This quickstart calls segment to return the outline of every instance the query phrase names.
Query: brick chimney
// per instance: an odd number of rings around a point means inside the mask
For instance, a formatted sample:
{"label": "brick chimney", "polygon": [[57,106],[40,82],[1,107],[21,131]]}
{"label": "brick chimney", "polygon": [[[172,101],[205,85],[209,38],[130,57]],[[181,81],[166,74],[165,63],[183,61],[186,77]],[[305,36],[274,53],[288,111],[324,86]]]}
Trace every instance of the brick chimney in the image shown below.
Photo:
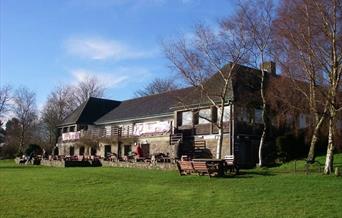
{"label": "brick chimney", "polygon": [[272,61],[270,61],[262,63],[261,67],[262,67],[263,70],[273,75],[276,75],[276,63]]}

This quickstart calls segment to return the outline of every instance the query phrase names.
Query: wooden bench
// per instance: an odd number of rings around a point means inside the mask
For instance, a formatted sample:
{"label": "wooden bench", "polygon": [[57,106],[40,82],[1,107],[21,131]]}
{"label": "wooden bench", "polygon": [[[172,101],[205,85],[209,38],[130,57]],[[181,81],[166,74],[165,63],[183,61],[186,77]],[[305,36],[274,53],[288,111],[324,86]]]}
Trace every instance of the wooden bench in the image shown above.
{"label": "wooden bench", "polygon": [[225,159],[226,167],[227,170],[230,170],[231,174],[233,172],[239,173],[239,169],[236,158],[235,159],[234,155],[227,155],[223,158]]}
{"label": "wooden bench", "polygon": [[181,176],[186,175],[188,175],[194,172],[194,169],[191,161],[177,161],[177,167]]}
{"label": "wooden bench", "polygon": [[219,173],[219,168],[215,165],[209,164],[205,161],[193,161],[193,167],[196,173],[197,171],[198,175],[201,175],[208,174],[208,175],[210,178],[213,173]]}

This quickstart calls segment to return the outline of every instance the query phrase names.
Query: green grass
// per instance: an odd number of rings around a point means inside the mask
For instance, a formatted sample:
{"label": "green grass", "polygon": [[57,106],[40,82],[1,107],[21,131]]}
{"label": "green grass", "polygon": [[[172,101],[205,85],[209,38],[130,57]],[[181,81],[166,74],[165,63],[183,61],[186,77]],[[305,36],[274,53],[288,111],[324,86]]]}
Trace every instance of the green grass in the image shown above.
{"label": "green grass", "polygon": [[[317,173],[307,176],[302,173],[276,173],[275,169],[244,171],[242,175],[231,178],[210,178],[206,176],[179,176],[177,172],[137,169],[115,168],[53,168],[37,166],[17,166],[12,161],[0,161],[0,217],[342,217],[342,177],[326,176]],[[337,157],[342,159],[342,154]]]}

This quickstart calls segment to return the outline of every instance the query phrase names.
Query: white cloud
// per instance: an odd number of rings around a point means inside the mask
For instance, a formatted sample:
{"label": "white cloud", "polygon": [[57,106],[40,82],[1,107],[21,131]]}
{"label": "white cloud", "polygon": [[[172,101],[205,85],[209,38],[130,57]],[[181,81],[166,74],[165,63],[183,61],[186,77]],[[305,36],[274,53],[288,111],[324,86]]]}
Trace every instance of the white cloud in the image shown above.
{"label": "white cloud", "polygon": [[75,82],[84,81],[88,79],[86,78],[93,77],[97,78],[100,83],[107,88],[110,88],[118,86],[121,83],[127,80],[128,78],[129,77],[125,75],[121,75],[106,73],[100,73],[96,72],[96,73],[92,71],[83,69],[75,69],[77,70],[72,70],[71,73],[75,80]]}
{"label": "white cloud", "polygon": [[109,73],[110,72],[96,72],[91,70],[83,69],[77,69],[71,70],[71,74],[74,79],[75,84],[76,83],[80,81],[85,81],[88,77],[93,77],[97,78],[100,83],[107,88],[116,88],[120,86],[124,86],[128,84],[134,83],[138,83],[145,80],[146,79],[148,79],[151,75],[150,71],[144,68],[134,67],[120,67],[116,69],[115,69]]}
{"label": "white cloud", "polygon": [[136,59],[147,58],[152,56],[155,54],[155,50],[143,51],[137,50],[132,48],[128,46],[124,43],[116,40],[109,40],[98,38],[71,38],[65,41],[65,45],[67,52],[72,55],[77,56],[84,58],[88,58],[96,60],[102,60],[109,59],[117,61],[119,60]]}

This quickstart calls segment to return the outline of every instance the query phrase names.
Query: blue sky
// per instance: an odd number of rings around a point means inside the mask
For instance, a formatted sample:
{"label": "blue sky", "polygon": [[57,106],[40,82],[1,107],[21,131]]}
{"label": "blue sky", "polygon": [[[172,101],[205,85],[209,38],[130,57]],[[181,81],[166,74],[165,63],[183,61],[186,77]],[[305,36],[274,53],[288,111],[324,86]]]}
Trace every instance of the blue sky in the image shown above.
{"label": "blue sky", "polygon": [[218,18],[229,15],[232,10],[232,1],[228,0],[68,0],[0,0],[0,85],[9,84],[15,88],[22,85],[29,88],[37,93],[37,103],[41,106],[53,88],[59,84],[71,84],[83,79],[88,75],[96,75],[107,88],[106,97],[118,100],[122,100],[134,97],[134,92],[138,89],[143,87],[154,78],[167,76],[172,73],[168,67],[169,63],[164,57],[160,45],[161,41],[182,34],[190,34],[194,25],[200,22],[214,25]]}

